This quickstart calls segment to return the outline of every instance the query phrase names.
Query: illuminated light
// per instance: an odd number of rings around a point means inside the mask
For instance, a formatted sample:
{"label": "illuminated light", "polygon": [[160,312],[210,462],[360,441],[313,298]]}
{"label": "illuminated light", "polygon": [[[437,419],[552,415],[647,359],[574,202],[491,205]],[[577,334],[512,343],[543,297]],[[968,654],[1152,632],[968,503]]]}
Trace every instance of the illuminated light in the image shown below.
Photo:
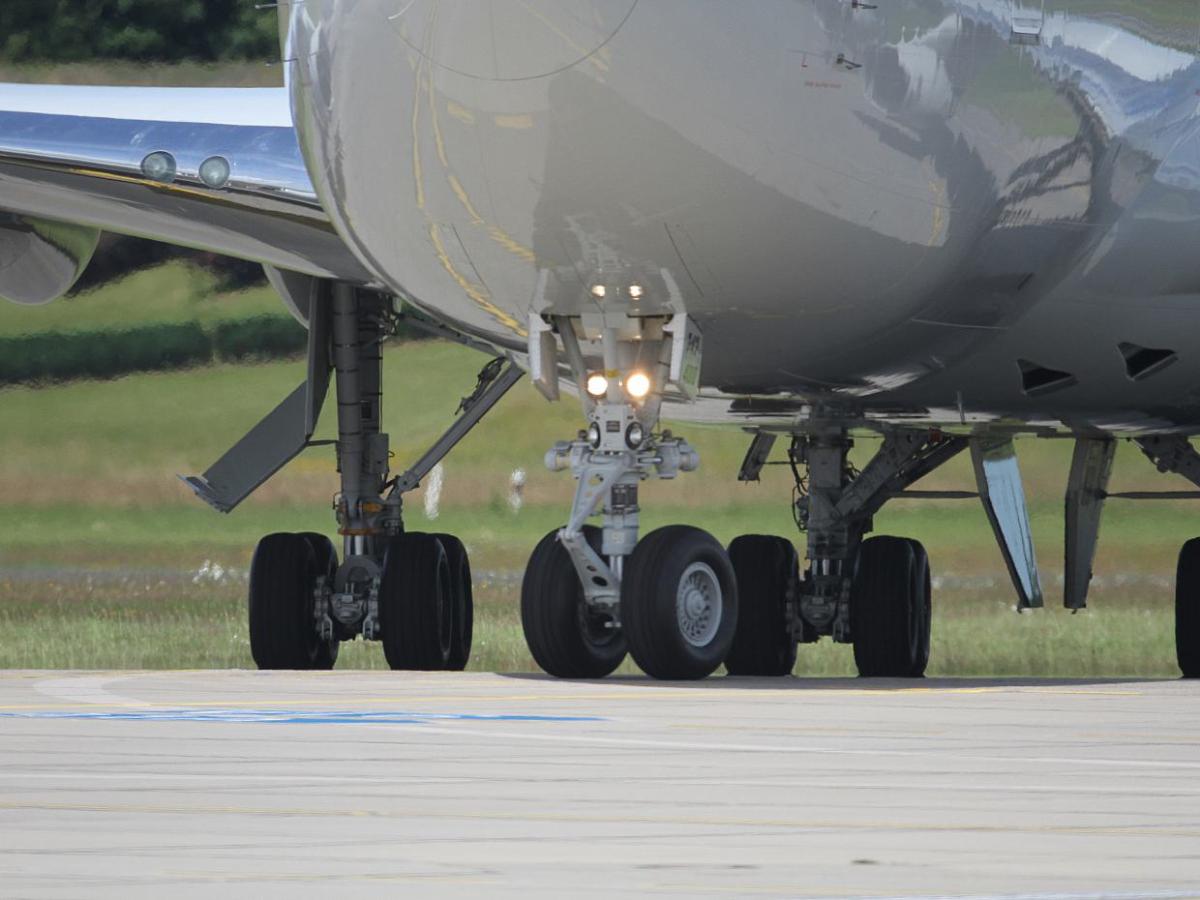
{"label": "illuminated light", "polygon": [[591,287],[591,292],[594,297],[601,299],[606,296],[606,286],[598,284]]}
{"label": "illuminated light", "polygon": [[175,159],[171,154],[164,151],[156,151],[146,155],[141,164],[141,171],[148,180],[164,183],[169,183],[174,181],[177,171],[177,167]]}
{"label": "illuminated light", "polygon": [[640,372],[636,372],[629,375],[625,383],[626,389],[630,396],[636,399],[641,399],[647,396],[650,391],[651,385],[650,378],[644,373]]}
{"label": "illuminated light", "polygon": [[634,421],[628,427],[625,434],[626,443],[629,449],[635,450],[639,448],[645,440],[646,434],[644,426],[640,422]]}
{"label": "illuminated light", "polygon": [[587,438],[588,442],[593,449],[599,448],[601,441],[601,431],[598,423],[593,422],[588,426],[587,433]]}
{"label": "illuminated light", "polygon": [[602,373],[593,373],[587,377],[586,387],[587,393],[594,398],[599,398],[605,396],[608,390],[608,380]]}
{"label": "illuminated light", "polygon": [[634,284],[629,287],[629,296],[634,300],[639,300],[643,295],[644,291],[641,285]]}
{"label": "illuminated light", "polygon": [[224,158],[219,156],[214,156],[205,160],[199,167],[199,176],[202,182],[210,188],[215,189],[223,188],[228,183],[231,173],[230,163]]}

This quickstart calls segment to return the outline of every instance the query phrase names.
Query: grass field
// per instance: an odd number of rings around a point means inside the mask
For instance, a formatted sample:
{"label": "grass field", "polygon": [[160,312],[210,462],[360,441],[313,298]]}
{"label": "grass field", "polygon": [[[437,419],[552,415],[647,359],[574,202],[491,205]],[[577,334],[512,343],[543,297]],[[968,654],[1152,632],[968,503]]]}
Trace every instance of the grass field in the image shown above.
{"label": "grass field", "polygon": [[[329,501],[337,482],[330,448],[311,449],[230,517],[201,506],[173,475],[200,472],[303,378],[303,364],[293,361],[259,365],[229,365],[43,388],[9,388],[0,394],[0,628],[0,667],[218,667],[251,665],[244,622],[245,572],[254,543],[262,534],[279,530],[330,530]],[[1175,675],[1170,598],[1175,554],[1181,541],[1199,531],[1191,506],[1181,503],[1108,505],[1090,610],[1074,617],[1061,610],[1062,499],[1071,446],[1066,441],[1030,439],[1021,446],[1047,594],[1047,610],[1019,616],[992,536],[977,502],[896,502],[877,518],[877,531],[917,537],[927,544],[938,581],[931,674]],[[478,628],[472,669],[533,670],[521,638],[517,613],[520,571],[539,536],[562,522],[573,486],[568,474],[543,471],[541,455],[554,440],[572,435],[580,420],[573,400],[550,406],[523,382],[448,459],[436,524],[428,519],[420,490],[408,502],[409,529],[455,531],[468,543],[477,577]],[[768,468],[761,484],[740,485],[734,477],[747,440],[736,430],[680,426],[702,451],[702,472],[643,488],[646,527],[682,521],[706,527],[724,541],[746,531],[796,536],[788,505],[791,488],[787,467]],[[384,425],[393,434],[394,468],[403,469],[448,422],[485,358],[460,346],[425,342],[392,346],[385,355],[387,394]],[[187,282],[192,270],[166,267],[78,300],[74,319],[58,303],[42,310],[0,310],[0,332],[48,329],[25,322],[26,313],[62,318],[55,328],[107,314],[116,321],[168,321],[252,309],[259,314],[274,302],[266,291],[221,299]],[[1179,488],[1124,444],[1118,456],[1115,490]],[[844,674],[853,671],[850,649],[824,642],[802,648],[797,673]],[[969,462],[959,458],[923,486],[969,487]],[[383,666],[378,646],[343,645],[342,666]],[[521,510],[509,507],[509,478],[517,466],[529,473]],[[864,439],[855,451],[861,464],[874,442]],[[318,436],[332,436],[328,420]]]}

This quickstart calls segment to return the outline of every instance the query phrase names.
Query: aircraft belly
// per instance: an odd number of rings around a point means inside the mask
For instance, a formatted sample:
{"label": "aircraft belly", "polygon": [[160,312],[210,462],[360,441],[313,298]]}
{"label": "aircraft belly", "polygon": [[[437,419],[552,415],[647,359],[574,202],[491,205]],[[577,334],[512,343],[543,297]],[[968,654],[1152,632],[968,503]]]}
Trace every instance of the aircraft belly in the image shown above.
{"label": "aircraft belly", "polygon": [[[1048,3],[1034,44],[1017,28],[1009,2],[895,4],[886,8],[827,0],[742,4],[708,0],[439,3],[389,0],[348,4],[311,0],[293,14],[291,78],[301,140],[321,198],[340,231],[367,266],[399,292],[466,331],[519,348],[529,312],[577,313],[620,298],[634,313],[688,311],[706,334],[704,384],[731,394],[830,395],[877,407],[941,409],[976,404],[989,415],[1054,407],[1022,392],[1015,362],[1070,333],[1073,306],[1104,291],[1085,275],[1146,232],[1129,213],[1149,186],[1161,192],[1154,210],[1191,203],[1194,109],[1183,110],[1195,69],[1171,38],[1142,36],[1129,59],[1108,60],[1091,45],[1096,36]],[[1188,269],[1192,254],[1168,239],[1157,262]],[[1171,185],[1152,181],[1167,155],[1178,158]],[[1116,346],[1107,330],[1094,340]]]}

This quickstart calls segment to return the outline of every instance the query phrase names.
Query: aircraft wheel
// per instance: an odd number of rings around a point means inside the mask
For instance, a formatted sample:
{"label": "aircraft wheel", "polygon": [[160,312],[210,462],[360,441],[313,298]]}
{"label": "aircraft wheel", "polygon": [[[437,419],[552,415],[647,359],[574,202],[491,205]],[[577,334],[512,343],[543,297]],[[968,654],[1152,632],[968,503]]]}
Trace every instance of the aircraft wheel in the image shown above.
{"label": "aircraft wheel", "polygon": [[1186,542],[1181,549],[1178,560],[1175,599],[1175,633],[1178,664],[1184,678],[1200,678],[1200,537]]}
{"label": "aircraft wheel", "polygon": [[451,606],[452,580],[445,550],[436,535],[407,533],[390,539],[386,549],[379,591],[379,625],[385,656],[390,667],[395,670],[440,670],[446,667],[452,643],[452,617]]}
{"label": "aircraft wheel", "polygon": [[699,679],[711,674],[725,659],[735,635],[738,615],[738,587],[733,567],[725,549],[707,532],[688,526],[669,526],[650,533],[638,543],[625,566],[622,584],[621,610],[622,624],[634,659],[647,675],[661,679]]}
{"label": "aircraft wheel", "polygon": [[460,539],[450,534],[436,534],[446,553],[450,575],[451,597],[451,644],[446,666],[447,670],[462,671],[469,660],[473,636],[473,602],[472,579],[468,555]]}
{"label": "aircraft wheel", "polygon": [[863,542],[851,594],[851,625],[855,660],[861,677],[923,677],[929,656],[931,619],[931,581],[927,553],[919,542],[897,537],[879,536]]}
{"label": "aircraft wheel", "polygon": [[[521,620],[527,644],[537,664],[550,675],[562,678],[601,678],[616,670],[626,655],[626,641],[620,630],[610,627],[610,620],[592,613],[587,606],[578,574],[566,549],[560,544],[555,530],[546,535],[535,548],[527,565],[522,585],[521,600]],[[601,538],[600,528],[584,526],[584,536],[593,548],[599,549]]]}
{"label": "aircraft wheel", "polygon": [[305,669],[324,668],[330,653],[327,643],[320,640],[315,628],[313,592],[316,578],[324,572],[325,561],[319,559],[306,535],[278,533],[264,537],[257,545],[250,568],[249,599],[249,630],[252,656],[259,669]]}
{"label": "aircraft wheel", "polygon": [[[332,584],[338,568],[337,552],[332,542],[326,535],[313,532],[305,532],[300,535],[308,542],[314,553],[317,575],[325,575],[327,584]],[[336,662],[341,642],[335,638],[328,641],[319,641],[312,668],[320,670],[328,670],[333,668]]]}
{"label": "aircraft wheel", "polygon": [[798,581],[798,555],[791,541],[779,537],[763,535],[745,535],[737,538],[729,545],[728,554],[736,576],[738,603],[737,627],[725,663],[728,674],[750,676],[782,676],[790,674],[796,662],[797,645],[789,630],[786,618],[787,591]]}

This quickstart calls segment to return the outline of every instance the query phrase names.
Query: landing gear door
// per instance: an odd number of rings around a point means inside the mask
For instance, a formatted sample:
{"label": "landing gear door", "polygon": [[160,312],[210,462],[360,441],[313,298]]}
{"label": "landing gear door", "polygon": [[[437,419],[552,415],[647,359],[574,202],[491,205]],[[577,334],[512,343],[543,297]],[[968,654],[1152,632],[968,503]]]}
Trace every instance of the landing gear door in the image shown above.
{"label": "landing gear door", "polygon": [[970,446],[979,492],[988,518],[997,539],[1019,599],[1019,609],[1036,608],[1043,606],[1043,593],[1033,543],[1026,499],[1013,441],[1007,438],[991,439],[979,437],[971,439]]}
{"label": "landing gear door", "polygon": [[1010,8],[1011,35],[1010,39],[1013,44],[1040,44],[1045,17],[1044,0],[1009,0]]}
{"label": "landing gear door", "polygon": [[690,401],[695,400],[699,393],[699,387],[702,347],[702,335],[699,327],[691,317],[677,313],[663,329],[672,338],[668,384]]}

